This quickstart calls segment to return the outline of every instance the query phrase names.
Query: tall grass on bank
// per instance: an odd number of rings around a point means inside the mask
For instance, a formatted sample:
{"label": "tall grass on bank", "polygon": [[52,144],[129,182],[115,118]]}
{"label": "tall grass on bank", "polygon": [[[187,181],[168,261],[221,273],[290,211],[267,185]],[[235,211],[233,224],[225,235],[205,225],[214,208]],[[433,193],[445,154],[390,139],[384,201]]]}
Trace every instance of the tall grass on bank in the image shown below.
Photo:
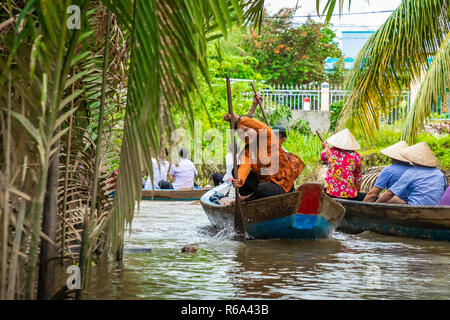
{"label": "tall grass on bank", "polygon": [[296,186],[308,182],[321,182],[319,178],[318,172],[321,166],[320,157],[322,149],[321,141],[316,135],[308,134],[306,135],[301,133],[297,130],[293,129],[288,132],[288,136],[283,146],[288,151],[300,157],[305,164],[305,167],[303,171],[296,181]]}

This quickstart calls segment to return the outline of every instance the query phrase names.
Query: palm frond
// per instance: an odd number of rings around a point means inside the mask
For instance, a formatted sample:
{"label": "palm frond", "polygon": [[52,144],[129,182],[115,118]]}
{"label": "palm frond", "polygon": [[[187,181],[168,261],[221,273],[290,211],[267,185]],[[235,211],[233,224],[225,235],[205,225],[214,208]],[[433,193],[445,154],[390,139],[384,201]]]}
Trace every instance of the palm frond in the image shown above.
{"label": "palm frond", "polygon": [[379,113],[386,114],[396,103],[395,97],[408,88],[411,82],[419,77],[423,71],[429,67],[428,58],[436,53],[449,30],[449,21],[448,0],[404,0],[386,21],[369,39],[359,53],[346,82],[346,88],[352,91],[346,100],[339,124],[340,129],[345,126],[360,129],[368,138],[373,137],[374,130],[379,127]]}
{"label": "palm frond", "polygon": [[[188,98],[191,92],[199,89],[198,77],[203,76],[209,84],[206,59],[207,41],[213,33],[227,34],[239,16],[246,16],[236,9],[245,7],[261,8],[262,0],[244,1],[192,1],[178,0],[156,1],[134,1],[134,12],[128,10],[133,7],[130,0],[112,1],[104,0],[105,5],[116,14],[118,18],[133,36],[133,40],[127,96],[127,113],[125,122],[119,172],[114,202],[114,208],[109,229],[112,249],[116,249],[121,245],[116,240],[118,235],[123,235],[125,226],[130,224],[134,215],[135,203],[141,200],[141,183],[144,172],[152,172],[151,158],[159,156],[161,136],[170,136],[170,130],[174,127],[169,114],[175,110],[186,114],[191,127],[194,127],[192,111]],[[160,114],[161,107],[165,112]],[[252,19],[252,15],[247,19]]]}
{"label": "palm frond", "polygon": [[419,128],[422,127],[428,116],[430,115],[432,106],[438,104],[440,99],[445,95],[446,89],[450,87],[450,32],[449,32],[443,42],[439,50],[436,54],[430,67],[427,71],[421,84],[415,100],[413,103],[407,118],[402,134],[402,139],[406,140],[409,143],[414,143],[416,140]]}

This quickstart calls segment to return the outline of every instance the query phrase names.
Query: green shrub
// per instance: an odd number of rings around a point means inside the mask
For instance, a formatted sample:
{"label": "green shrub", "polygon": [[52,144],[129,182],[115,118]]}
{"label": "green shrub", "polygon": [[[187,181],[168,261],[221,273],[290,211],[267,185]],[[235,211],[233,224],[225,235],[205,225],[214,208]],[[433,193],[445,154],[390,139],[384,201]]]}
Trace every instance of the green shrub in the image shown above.
{"label": "green shrub", "polygon": [[426,142],[429,146],[438,159],[440,164],[440,167],[444,170],[450,170],[450,135],[446,134],[439,136],[434,136],[428,133],[421,133],[418,138],[418,142]]}
{"label": "green shrub", "polygon": [[[283,122],[287,123],[291,120],[293,116],[291,107],[280,105],[274,109],[269,112],[265,110],[266,115],[270,124],[272,127],[278,125],[279,125]],[[263,122],[265,122],[261,112],[258,112],[255,114],[255,118]],[[258,106],[257,111],[259,111],[260,108]]]}
{"label": "green shrub", "polygon": [[318,182],[318,172],[321,166],[320,157],[322,147],[320,139],[315,135],[305,135],[295,129],[291,129],[288,134],[286,141],[283,145],[284,148],[290,152],[300,157],[305,164],[305,167],[303,171],[296,181],[296,186],[300,185],[307,182]]}
{"label": "green shrub", "polygon": [[303,135],[310,136],[312,133],[312,131],[309,124],[306,120],[301,119],[297,119],[294,124],[290,126],[291,131],[292,130],[295,130],[302,134]]}
{"label": "green shrub", "polygon": [[342,110],[344,103],[341,99],[340,101],[332,103],[330,106],[330,117],[329,115],[330,126],[329,130],[330,132],[334,132],[336,128],[340,114]]}

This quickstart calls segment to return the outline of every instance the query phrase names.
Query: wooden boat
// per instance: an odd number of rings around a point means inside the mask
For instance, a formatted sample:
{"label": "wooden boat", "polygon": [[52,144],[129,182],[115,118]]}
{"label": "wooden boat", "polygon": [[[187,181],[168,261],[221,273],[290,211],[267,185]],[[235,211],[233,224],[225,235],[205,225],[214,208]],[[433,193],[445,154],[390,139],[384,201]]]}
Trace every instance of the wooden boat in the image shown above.
{"label": "wooden boat", "polygon": [[450,241],[450,206],[415,206],[395,204],[385,204],[338,199],[336,200],[346,208],[346,214],[337,230],[348,233],[358,233],[367,230],[384,234],[436,240]]}
{"label": "wooden boat", "polygon": [[142,190],[142,200],[155,200],[176,201],[189,201],[198,200],[207,192],[211,190],[211,188],[196,188],[192,189],[171,189],[149,190]]}
{"label": "wooden boat", "polygon": [[[322,185],[318,184],[303,184],[297,191],[289,193],[256,200],[249,202],[245,201],[241,202],[242,211],[246,233],[250,238],[265,239],[317,239],[326,238],[338,226],[345,214],[345,208],[324,193]],[[212,203],[209,199],[220,186],[204,194],[200,200],[202,206],[211,224],[217,229],[234,228],[234,205],[222,206]]]}

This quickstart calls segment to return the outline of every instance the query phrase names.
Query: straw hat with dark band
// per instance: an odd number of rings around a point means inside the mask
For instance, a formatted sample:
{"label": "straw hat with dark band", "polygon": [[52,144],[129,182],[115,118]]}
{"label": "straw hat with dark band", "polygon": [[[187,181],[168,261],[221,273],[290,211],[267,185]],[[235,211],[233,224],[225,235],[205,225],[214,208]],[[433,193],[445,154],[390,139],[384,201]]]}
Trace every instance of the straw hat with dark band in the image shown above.
{"label": "straw hat with dark band", "polygon": [[440,164],[432,151],[426,142],[419,143],[404,149],[400,151],[401,156],[402,156],[414,164],[429,167],[436,167]]}
{"label": "straw hat with dark band", "polygon": [[360,149],[360,145],[352,134],[348,129],[345,129],[335,134],[327,139],[327,143],[328,143],[334,147],[336,147],[345,150],[349,150],[354,151]]}
{"label": "straw hat with dark band", "polygon": [[388,157],[396,160],[406,162],[410,162],[400,154],[400,151],[404,149],[409,147],[407,143],[405,141],[401,141],[384,149],[380,151],[382,154]]}

